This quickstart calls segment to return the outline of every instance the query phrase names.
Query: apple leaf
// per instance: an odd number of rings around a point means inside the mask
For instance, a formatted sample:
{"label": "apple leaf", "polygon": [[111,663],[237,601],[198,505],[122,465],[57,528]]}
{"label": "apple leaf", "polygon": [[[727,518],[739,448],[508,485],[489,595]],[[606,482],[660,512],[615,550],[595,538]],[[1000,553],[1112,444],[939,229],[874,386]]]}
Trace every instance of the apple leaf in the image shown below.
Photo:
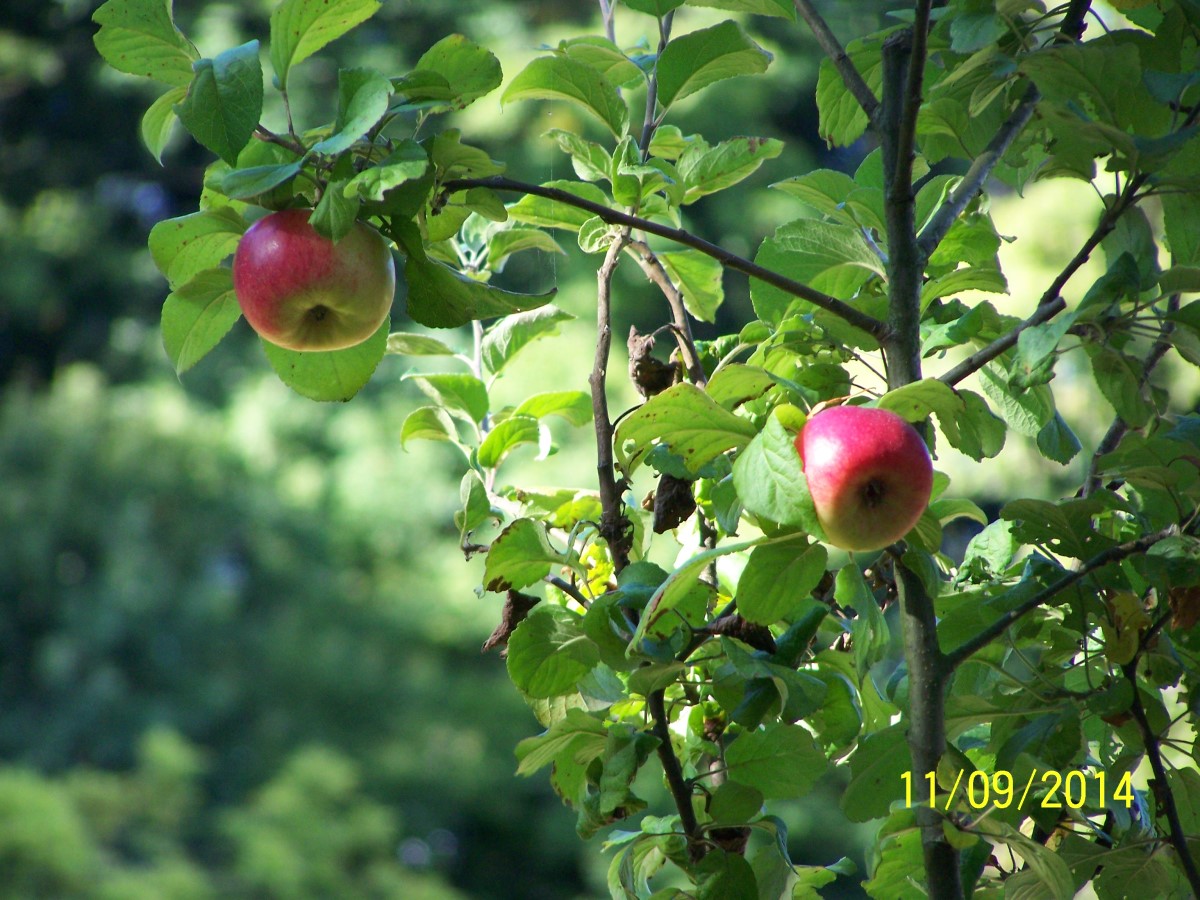
{"label": "apple leaf", "polygon": [[975,392],[959,389],[957,393],[963,403],[963,410],[958,412],[938,413],[938,420],[941,430],[952,447],[977,461],[997,456],[1005,444],[1007,432],[1007,425],[990,410],[985,399]]}
{"label": "apple leaf", "polygon": [[193,63],[199,59],[199,53],[174,24],[171,0],[109,0],[95,11],[91,19],[100,27],[94,38],[95,47],[108,64],[119,71],[145,77],[176,87],[186,87],[193,79]]}
{"label": "apple leaf", "polygon": [[409,253],[405,267],[405,275],[408,286],[407,312],[417,322],[428,327],[453,328],[475,320],[500,317],[540,307],[550,302],[556,291],[533,295],[510,292],[472,280],[442,263],[424,256],[422,250],[418,256],[413,253],[410,245],[405,245]]}
{"label": "apple leaf", "polygon": [[[755,258],[758,264],[843,300],[849,300],[872,277],[886,278],[884,262],[866,241],[859,227],[810,219],[801,219],[779,227],[773,236],[763,241]],[[755,311],[765,322],[778,323],[797,300],[793,295],[764,282],[751,280],[751,297]]]}
{"label": "apple leaf", "polygon": [[798,725],[779,724],[774,726],[742,734],[729,744],[725,754],[730,779],[758,790],[768,799],[791,799],[805,796],[824,773],[828,764],[824,754],[817,746],[810,732]]}
{"label": "apple leaf", "polygon": [[629,109],[614,86],[594,68],[567,56],[537,57],[514,78],[502,96],[502,105],[515,100],[548,99],[569,101],[595,116],[619,139],[627,130],[629,123]]}
{"label": "apple leaf", "polygon": [[177,218],[160,221],[151,230],[148,241],[149,250],[157,268],[167,279],[172,289],[178,289],[202,271],[214,268],[234,252],[246,225],[241,216],[228,207],[194,213]]}
{"label": "apple leaf", "polygon": [[622,421],[616,429],[615,441],[619,461],[626,474],[631,474],[656,442],[667,445],[673,453],[682,458],[689,472],[696,473],[708,462],[728,451],[745,447],[756,432],[753,423],[726,410],[696,386],[685,382],[673,386],[651,398]]}
{"label": "apple leaf", "polygon": [[178,120],[175,107],[186,95],[186,87],[181,86],[170,89],[153,102],[142,117],[140,132],[143,142],[158,163],[162,164],[162,155]]}
{"label": "apple leaf", "polygon": [[685,306],[690,314],[700,321],[713,322],[717,311],[724,299],[723,284],[723,268],[719,262],[696,250],[689,249],[680,251],[663,251],[656,255],[682,293]]}
{"label": "apple leaf", "polygon": [[791,527],[798,527],[820,539],[824,539],[802,469],[799,455],[794,444],[795,436],[773,414],[762,430],[736,459],[733,468],[733,482],[740,500],[747,510],[772,522]]}
{"label": "apple leaf", "polygon": [[368,340],[352,347],[334,351],[296,351],[282,348],[263,339],[262,344],[271,365],[284,383],[303,396],[320,401],[348,401],[368,382],[385,353],[390,322],[386,320]]}
{"label": "apple leaf", "polygon": [[571,320],[574,316],[549,303],[537,309],[505,317],[488,329],[484,335],[481,347],[481,357],[486,370],[494,375],[499,373],[522,349],[538,339],[558,334],[560,323]]}
{"label": "apple leaf", "polygon": [[904,797],[904,774],[912,771],[912,761],[906,735],[909,724],[902,722],[863,736],[850,760],[851,779],[842,796],[841,807],[852,822],[864,822],[886,816],[891,803]]}
{"label": "apple leaf", "polygon": [[501,272],[509,256],[527,250],[535,250],[565,255],[565,252],[553,237],[540,229],[516,227],[502,229],[489,234],[487,238],[487,268],[493,272]]}
{"label": "apple leaf", "polygon": [[564,717],[556,722],[543,734],[521,740],[515,748],[515,754],[519,762],[517,774],[528,775],[555,762],[555,759],[569,750],[572,757],[594,759],[604,752],[607,730],[603,722],[582,709],[573,708],[567,710]]}
{"label": "apple leaf", "polygon": [[509,638],[507,664],[508,674],[517,688],[530,697],[546,698],[575,693],[577,683],[599,664],[599,650],[583,633],[581,617],[563,607],[546,605],[534,610],[515,630]]}
{"label": "apple leaf", "polygon": [[413,410],[405,419],[401,427],[400,438],[401,447],[406,448],[409,440],[425,440],[450,442],[461,448],[465,455],[469,455],[465,447],[461,444],[453,421],[442,407],[426,406]]}
{"label": "apple leaf", "polygon": [[[833,62],[826,56],[820,62],[816,91],[816,100],[819,112],[818,133],[829,145],[846,147],[855,142],[866,130],[868,119],[857,99],[851,94]],[[882,85],[882,67],[881,36],[877,35],[871,40],[853,40],[846,45],[845,52],[876,97],[880,96]]]}
{"label": "apple leaf", "polygon": [[765,72],[773,57],[749,38],[738,24],[732,21],[725,21],[714,26],[689,33],[669,42],[658,58],[656,69],[658,84],[658,99],[664,111],[674,103],[719,81],[732,77]]}
{"label": "apple leaf", "polygon": [[481,423],[488,413],[490,404],[486,385],[473,375],[458,373],[405,375],[403,380],[412,382],[428,397],[448,413],[472,423]]}
{"label": "apple leaf", "polygon": [[270,57],[276,74],[277,84],[286,90],[290,68],[374,15],[382,5],[380,0],[284,0],[272,10],[270,18]]}
{"label": "apple leaf", "polygon": [[348,180],[338,180],[330,183],[310,215],[309,222],[318,233],[336,242],[347,236],[355,225],[361,206],[359,199],[347,197],[344,190]]}
{"label": "apple leaf", "polygon": [[661,18],[667,13],[683,4],[686,0],[624,0],[624,4],[631,9]]}
{"label": "apple leaf", "polygon": [[495,468],[502,462],[505,456],[519,445],[536,444],[543,450],[542,457],[549,452],[549,434],[536,417],[525,415],[514,415],[502,421],[489,431],[478,450],[478,464],[484,468]]}
{"label": "apple leaf", "polygon": [[195,74],[185,98],[175,109],[181,122],[197,141],[231,165],[235,165],[239,154],[249,141],[261,118],[263,105],[263,76],[259,55],[259,42],[255,40],[223,52],[212,59],[202,59],[195,63]]}
{"label": "apple leaf", "polygon": [[189,369],[215,347],[240,317],[241,311],[233,291],[231,271],[226,268],[211,268],[199,272],[168,295],[162,309],[161,324],[164,345],[178,375]]}
{"label": "apple leaf", "polygon": [[424,148],[415,142],[406,139],[378,164],[367,169],[351,178],[343,190],[347,197],[357,197],[364,200],[383,201],[387,192],[411,180],[419,178],[426,173],[429,166],[429,159]]}
{"label": "apple leaf", "polygon": [[1036,438],[1040,431],[1053,419],[1055,411],[1054,399],[1049,387],[1044,384],[1029,387],[1018,394],[1010,389],[1007,382],[1007,374],[999,364],[992,364],[981,369],[979,375],[983,389],[1009,427],[1023,435]]}
{"label": "apple leaf", "polygon": [[794,22],[797,17],[793,3],[788,0],[685,0],[689,6],[706,7],[715,8],[730,11],[784,18]]}
{"label": "apple leaf", "polygon": [[758,546],[753,550],[739,581],[735,598],[738,610],[748,621],[765,625],[772,625],[788,617],[800,608],[824,575],[827,558],[827,550],[821,544],[812,544],[801,552],[793,543]]}
{"label": "apple leaf", "polygon": [[[507,206],[510,218],[535,226],[577,231],[595,216],[592,212],[555,200],[530,194]],[[608,198],[601,189],[592,184],[569,181],[548,181],[541,187],[554,188],[568,192],[581,198],[604,206],[608,206]]]}
{"label": "apple leaf", "polygon": [[571,564],[574,557],[556,550],[550,543],[544,523],[526,518],[516,520],[506,527],[492,544],[487,555],[483,579],[485,590],[499,592],[527,587],[540,581],[555,568]]}
{"label": "apple leaf", "polygon": [[426,51],[418,61],[414,71],[421,74],[432,73],[441,76],[452,89],[447,99],[455,109],[461,109],[500,86],[503,77],[500,63],[491,51],[472,42],[462,35],[454,34],[441,39]]}
{"label": "apple leaf", "polygon": [[426,335],[400,332],[394,332],[388,336],[387,353],[399,355],[420,356],[455,356],[456,352],[440,340]]}
{"label": "apple leaf", "polygon": [[776,139],[756,137],[738,137],[722,142],[714,147],[696,147],[682,153],[677,164],[678,172],[686,188],[682,204],[689,204],[706,195],[723,190],[741,181],[755,172],[764,161],[777,157],[783,151],[784,143]]}
{"label": "apple leaf", "polygon": [[879,408],[890,410],[911,423],[920,423],[936,412],[942,419],[963,414],[964,403],[953,388],[934,378],[926,378],[887,392],[874,404]]}
{"label": "apple leaf", "polygon": [[333,155],[345,151],[377,124],[387,111],[392,91],[391,81],[376,70],[365,68],[341,69],[338,74],[338,107],[333,134],[311,147],[314,153]]}
{"label": "apple leaf", "polygon": [[531,416],[539,419],[549,416],[558,416],[575,426],[583,426],[592,421],[593,415],[592,399],[589,393],[581,391],[562,391],[541,393],[530,397],[521,403],[514,412],[514,416]]}
{"label": "apple leaf", "polygon": [[302,169],[302,160],[298,160],[286,163],[254,166],[231,170],[220,179],[220,190],[228,198],[238,200],[249,200],[267,193],[296,177]]}

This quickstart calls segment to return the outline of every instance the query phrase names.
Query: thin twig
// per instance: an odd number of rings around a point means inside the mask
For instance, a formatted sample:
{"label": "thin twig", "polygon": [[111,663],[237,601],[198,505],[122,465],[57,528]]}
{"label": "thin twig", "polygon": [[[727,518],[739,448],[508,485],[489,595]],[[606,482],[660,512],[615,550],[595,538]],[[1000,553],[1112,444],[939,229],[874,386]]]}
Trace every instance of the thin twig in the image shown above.
{"label": "thin twig", "polygon": [[1067,573],[1003,615],[997,620],[945,655],[947,666],[952,670],[999,636],[1019,619],[1095,571],[1107,565],[1145,552],[1159,542],[1178,533],[1177,526],[1170,526],[1159,531],[1110,547],[1084,563],[1077,569]]}
{"label": "thin twig", "polygon": [[1133,690],[1133,700],[1130,710],[1140,730],[1148,759],[1155,776],[1154,794],[1169,825],[1169,839],[1177,854],[1181,865],[1193,891],[1194,896],[1200,897],[1200,871],[1187,843],[1187,835],[1181,820],[1175,798],[1168,781],[1168,775],[1160,750],[1161,739],[1152,727],[1141,699],[1137,681],[1138,657],[1122,669]]}
{"label": "thin twig", "polygon": [[808,26],[821,49],[831,62],[841,77],[846,87],[870,120],[874,120],[880,105],[878,100],[839,41],[810,0],[794,0],[794,5],[799,15]]}
{"label": "thin twig", "polygon": [[690,324],[690,318],[687,312],[682,295],[672,282],[661,262],[648,245],[640,241],[629,241],[628,248],[646,275],[662,292],[671,310],[674,327],[672,331],[675,336],[685,367],[692,382],[700,386],[706,385],[706,378],[696,350]]}
{"label": "thin twig", "polygon": [[[657,97],[658,91],[657,66],[648,79],[648,84],[642,133],[639,144],[642,160],[645,161],[649,156],[649,147],[658,123],[657,112]],[[668,44],[675,11],[671,10],[660,19],[659,25],[660,37],[658,51],[660,57]]]}
{"label": "thin twig", "polygon": [[1088,260],[1093,252],[1115,227],[1120,217],[1140,199],[1138,192],[1149,176],[1141,174],[1129,180],[1121,193],[1105,211],[1096,227],[1074,256],[1060,272],[1043,294],[1034,313],[1023,323],[967,358],[942,375],[939,380],[950,386],[955,385],[1016,345],[1020,332],[1029,327],[1047,322],[1067,306],[1060,293],[1069,280]]}
{"label": "thin twig", "polygon": [[915,5],[915,20],[910,33],[910,52],[907,76],[903,85],[903,105],[899,112],[898,131],[895,137],[896,145],[896,157],[891,186],[893,191],[906,195],[912,192],[912,164],[915,150],[917,117],[923,100],[923,86],[932,0],[919,0]]}
{"label": "thin twig", "polygon": [[612,209],[602,204],[593,202],[561,189],[517,181],[503,176],[482,177],[446,181],[442,188],[448,193],[479,187],[535,195],[560,202],[591,213],[609,224],[620,225],[652,234],[697,250],[721,263],[724,267],[757,279],[839,317],[878,340],[884,340],[889,332],[886,324],[838,299],[759,265],[682,229],[665,226],[653,221]]}

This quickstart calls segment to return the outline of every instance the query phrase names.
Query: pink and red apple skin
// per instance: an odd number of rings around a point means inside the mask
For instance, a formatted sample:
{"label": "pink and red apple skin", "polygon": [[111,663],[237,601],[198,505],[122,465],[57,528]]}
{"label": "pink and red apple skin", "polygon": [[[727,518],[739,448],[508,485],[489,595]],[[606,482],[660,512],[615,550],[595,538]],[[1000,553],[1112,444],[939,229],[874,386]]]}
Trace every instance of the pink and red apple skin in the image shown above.
{"label": "pink and red apple skin", "polygon": [[272,213],[252,225],[241,238],[233,262],[234,291],[245,319],[265,340],[287,349],[302,351],[330,351],[354,346],[373,336],[389,314],[395,292],[395,272],[392,254],[384,238],[368,225],[357,221],[348,234],[336,243],[321,235],[309,223],[310,210],[292,209]]}
{"label": "pink and red apple skin", "polygon": [[881,549],[902,538],[917,522],[929,503],[932,487],[932,465],[927,448],[916,429],[890,410],[857,406],[838,406],[825,409],[808,419],[795,441],[818,519],[830,544],[847,550],[870,551]]}

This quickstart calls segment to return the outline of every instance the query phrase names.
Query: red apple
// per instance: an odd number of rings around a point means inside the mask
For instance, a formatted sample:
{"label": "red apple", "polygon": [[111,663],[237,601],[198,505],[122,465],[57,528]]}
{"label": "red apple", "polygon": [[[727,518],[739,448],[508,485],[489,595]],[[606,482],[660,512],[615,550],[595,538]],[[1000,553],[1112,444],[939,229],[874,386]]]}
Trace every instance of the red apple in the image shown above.
{"label": "red apple", "polygon": [[930,501],[933,471],[927,447],[917,431],[906,421],[889,410],[855,406],[838,406],[825,409],[808,419],[795,441],[820,526],[831,544],[846,550],[867,551],[878,550],[900,539],[915,525]]}
{"label": "red apple", "polygon": [[374,228],[357,221],[346,236],[335,242],[319,234],[309,223],[309,210],[291,209],[267,215],[249,228],[239,242],[233,262],[233,279],[236,296],[246,320],[263,339],[287,349],[302,351],[329,351],[355,346],[372,336],[387,318],[394,298],[395,274],[393,258],[387,242]]}

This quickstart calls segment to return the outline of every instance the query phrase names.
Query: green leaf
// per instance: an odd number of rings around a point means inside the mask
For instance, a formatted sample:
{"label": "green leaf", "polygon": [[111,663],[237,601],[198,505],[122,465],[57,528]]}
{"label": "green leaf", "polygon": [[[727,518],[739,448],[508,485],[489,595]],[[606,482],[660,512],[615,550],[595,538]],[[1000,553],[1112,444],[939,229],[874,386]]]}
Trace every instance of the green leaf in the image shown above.
{"label": "green leaf", "polygon": [[594,182],[608,179],[612,163],[611,155],[604,147],[597,143],[586,139],[572,132],[561,129],[552,129],[545,134],[555,141],[563,151],[571,156],[573,168],[582,180]]}
{"label": "green leaf", "polygon": [[500,63],[492,52],[459,34],[452,34],[438,41],[421,56],[415,68],[415,72],[432,72],[442,77],[453,88],[449,99],[454,108],[461,109],[500,86],[503,77]]}
{"label": "green leaf", "polygon": [[519,763],[516,774],[529,775],[552,763],[558,758],[568,754],[572,757],[589,761],[602,755],[607,741],[607,730],[602,722],[582,709],[567,709],[565,716],[551,725],[547,731],[540,735],[524,739],[517,744],[515,753]]}
{"label": "green leaf", "polygon": [[827,768],[827,760],[807,730],[797,725],[780,724],[775,726],[743,734],[729,744],[725,757],[731,779],[757,789],[768,799],[792,799],[806,795]]}
{"label": "green leaf", "polygon": [[733,482],[740,499],[747,510],[772,522],[787,526],[799,527],[819,538],[824,539],[802,470],[799,455],[794,445],[795,435],[784,427],[776,416],[771,416],[763,429],[737,458],[733,468]]}
{"label": "green leaf", "polygon": [[492,232],[487,238],[487,268],[493,272],[501,272],[509,256],[527,250],[534,250],[565,255],[565,252],[553,237],[540,229],[515,227]]}
{"label": "green leaf", "polygon": [[450,374],[410,374],[404,376],[404,380],[411,381],[428,397],[436,404],[452,415],[474,423],[480,423],[487,415],[490,404],[487,389],[483,382],[471,375],[465,374],[454,373]]}
{"label": "green leaf", "polygon": [[157,268],[167,279],[173,290],[193,279],[199,272],[214,268],[234,252],[245,228],[245,222],[237,212],[228,208],[193,213],[177,218],[160,221],[151,230],[148,241],[149,250]]}
{"label": "green leaf", "polygon": [[624,5],[633,10],[649,14],[660,18],[683,4],[685,0],[624,0]]}
{"label": "green leaf", "polygon": [[459,438],[453,421],[442,407],[428,406],[417,408],[406,417],[401,427],[400,440],[403,449],[410,440],[421,440],[444,441],[459,445]]}
{"label": "green leaf", "polygon": [[406,254],[405,275],[408,287],[407,307],[410,318],[427,327],[452,328],[476,320],[503,316],[544,306],[554,295],[554,290],[537,296],[510,292],[473,280],[440,262],[426,256],[419,236],[413,231],[405,232],[397,228],[397,235]]}
{"label": "green leaf", "polygon": [[761,812],[764,800],[761,792],[756,789],[734,781],[724,781],[712,794],[708,811],[716,824],[729,825],[744,824],[756,818]]}
{"label": "green leaf", "polygon": [[259,43],[255,40],[226,51],[211,59],[202,59],[195,63],[195,74],[185,98],[175,109],[179,119],[196,140],[230,164],[235,166],[239,154],[249,141],[261,118],[263,103],[263,76],[259,55]]}
{"label": "green leaf", "polygon": [[[577,683],[599,663],[598,648],[583,634],[581,617],[562,607],[542,604],[538,607],[515,629],[508,642],[507,670],[516,688],[532,698],[546,698],[566,695],[577,690]],[[497,545],[487,559],[489,563]]]}
{"label": "green leaf", "polygon": [[654,443],[661,442],[682,458],[689,471],[695,474],[708,462],[730,450],[744,448],[756,431],[752,423],[723,409],[699,388],[684,381],[654,396],[628,416],[618,425],[615,438],[619,459],[623,468],[630,474]]}
{"label": "green leaf", "polygon": [[682,203],[689,204],[703,196],[723,190],[741,181],[755,172],[764,161],[777,157],[783,150],[783,142],[776,139],[756,137],[738,137],[722,142],[714,147],[692,146],[679,157],[677,167],[686,189]]}
{"label": "green leaf", "polygon": [[388,338],[388,353],[393,353],[405,356],[452,356],[456,355],[453,350],[437,338],[426,335],[415,335],[405,331],[392,331]]}
{"label": "green leaf", "polygon": [[165,349],[178,374],[182,374],[215,347],[240,317],[241,311],[234,295],[230,270],[226,268],[211,268],[199,272],[167,296],[162,311],[161,325]]}
{"label": "green leaf", "polygon": [[923,308],[935,299],[966,291],[982,291],[992,293],[1007,293],[1007,283],[1003,275],[997,268],[967,266],[930,279],[921,288],[921,303]]}
{"label": "green leaf", "polygon": [[548,99],[568,101],[582,108],[598,118],[619,139],[627,130],[629,123],[629,110],[616,89],[607,79],[592,67],[568,57],[555,56],[536,58],[515,77],[503,94],[501,103],[506,104],[515,100]]}
{"label": "green leaf", "polygon": [[752,867],[743,855],[719,849],[709,851],[696,867],[696,900],[759,900],[756,878]]}
{"label": "green leaf", "polygon": [[851,562],[839,569],[835,582],[835,598],[840,605],[854,609],[856,616],[852,624],[853,649],[856,673],[861,684],[871,666],[886,656],[890,638],[889,628],[878,605],[857,565]]}
{"label": "green leaf", "polygon": [[1034,438],[1053,419],[1055,410],[1053,396],[1046,385],[1039,385],[1015,393],[1008,385],[1008,378],[995,364],[980,369],[980,380],[984,391],[1009,427],[1021,434]]}
{"label": "green leaf", "polygon": [[513,589],[520,589],[541,581],[555,567],[560,567],[569,563],[569,557],[555,549],[549,542],[545,524],[531,519],[524,518],[515,520],[495,539],[487,555],[483,580],[487,591],[501,592]]}
{"label": "green leaf", "polygon": [[1070,868],[1061,856],[1041,843],[1026,836],[1008,823],[996,818],[990,818],[981,830],[991,840],[1006,844],[1011,849],[1016,851],[1025,862],[1027,869],[1040,884],[1041,890],[1036,893],[1016,895],[1045,897],[1049,900],[1072,900],[1077,894]]}
{"label": "green leaf", "polygon": [[140,133],[144,144],[158,163],[162,163],[162,155],[171,136],[178,117],[174,108],[186,95],[186,87],[181,86],[170,89],[153,102],[142,117]]}
{"label": "green leaf", "polygon": [[[771,238],[764,240],[755,258],[757,264],[843,300],[850,300],[859,289],[873,277],[886,278],[884,264],[879,256],[867,243],[860,228],[810,219],[801,219],[779,227]],[[777,324],[799,300],[781,289],[755,279],[751,281],[751,296],[756,314],[765,321]]]}
{"label": "green leaf", "polygon": [[753,623],[771,625],[789,617],[801,607],[824,575],[828,555],[823,545],[814,544],[802,549],[789,543],[758,546],[753,550],[740,578],[735,598],[738,610],[744,618]]}
{"label": "green leaf", "polygon": [[223,194],[231,199],[251,199],[267,193],[296,177],[302,169],[302,160],[297,160],[289,163],[254,166],[230,171],[220,180],[220,189]]}
{"label": "green leaf", "polygon": [[656,67],[658,83],[658,101],[664,110],[676,102],[719,81],[732,77],[765,72],[773,57],[749,38],[738,24],[732,21],[726,21],[711,27],[689,33],[670,41],[659,56]]}
{"label": "green leaf", "polygon": [[543,438],[543,429],[536,417],[523,415],[514,415],[497,424],[487,435],[479,449],[478,456],[479,465],[485,468],[496,468],[508,453],[519,446],[529,444],[541,445]]}
{"label": "green leaf", "polygon": [[310,399],[321,401],[348,401],[368,382],[385,353],[390,322],[385,320],[373,336],[353,347],[334,351],[307,352],[287,350],[263,340],[262,344],[270,363],[282,381],[298,393]]}
{"label": "green leaf", "polygon": [[977,461],[997,456],[1006,442],[1007,428],[1003,420],[993,414],[983,397],[971,391],[959,389],[957,393],[963,404],[962,412],[939,414],[938,421],[942,432],[952,447]]}
{"label": "green leaf", "polygon": [[[858,102],[845,86],[843,79],[832,61],[826,57],[820,62],[816,92],[816,99],[819,112],[818,133],[832,146],[848,146],[862,136],[868,124],[867,117]],[[846,53],[876,97],[880,97],[882,82],[882,67],[881,44],[883,35],[877,34],[871,38],[851,41],[846,46]]]}
{"label": "green leaf", "polygon": [[309,222],[317,232],[333,241],[339,241],[350,233],[354,226],[361,207],[360,201],[356,198],[347,198],[344,192],[347,180],[337,180],[329,184],[309,217]]}
{"label": "green leaf", "polygon": [[730,364],[723,367],[713,374],[705,388],[710,397],[724,408],[732,410],[742,403],[762,396],[777,383],[775,376],[760,367],[741,364]]}
{"label": "green leaf", "polygon": [[386,157],[376,165],[364,170],[351,178],[343,190],[347,197],[373,201],[383,201],[387,192],[409,181],[420,178],[429,167],[429,159],[424,148],[412,140],[404,140]]}
{"label": "green leaf", "polygon": [[454,522],[460,533],[460,542],[465,545],[471,532],[491,519],[499,520],[499,516],[493,508],[487,489],[479,473],[471,468],[464,475],[460,483],[460,496],[461,508],[454,513]]}
{"label": "green leaf", "polygon": [[536,394],[523,401],[514,412],[514,416],[529,416],[539,419],[549,416],[559,416],[578,428],[592,421],[593,414],[592,399],[589,393],[581,391],[560,391]]}
{"label": "green leaf", "polygon": [[283,0],[270,14],[270,55],[278,85],[286,89],[291,68],[371,17],[382,5],[380,0]]}
{"label": "green leaf", "polygon": [[574,319],[572,315],[553,305],[545,305],[538,309],[505,317],[486,331],[481,346],[481,355],[484,366],[492,375],[499,374],[523,348],[542,338],[558,334],[562,323]]}
{"label": "green leaf", "polygon": [[925,785],[916,783],[919,776],[912,773],[912,760],[906,737],[908,725],[902,722],[863,736],[850,760],[851,778],[842,796],[841,807],[851,822],[865,822],[886,816],[892,801],[906,798],[903,778],[906,774],[913,779],[912,792],[914,803]]}
{"label": "green leaf", "polygon": [[700,321],[713,322],[717,311],[724,299],[722,278],[723,268],[719,262],[697,250],[688,249],[680,251],[663,251],[656,255],[682,293],[685,306],[690,314]]}
{"label": "green leaf", "polygon": [[1101,392],[1113,407],[1119,417],[1130,427],[1139,428],[1146,424],[1154,415],[1154,410],[1143,394],[1142,377],[1142,367],[1137,361],[1113,349],[1100,345],[1088,343],[1085,348],[1091,362],[1095,381]]}
{"label": "green leaf", "polygon": [[954,389],[934,378],[926,378],[890,391],[883,395],[875,404],[879,408],[890,410],[911,423],[921,422],[936,412],[941,419],[961,415],[965,404]]}
{"label": "green leaf", "polygon": [[795,22],[796,15],[794,5],[788,0],[684,0],[690,6],[715,8],[729,11],[763,15],[788,19]]}
{"label": "green leaf", "polygon": [[314,153],[333,155],[345,151],[377,124],[387,111],[393,88],[390,80],[375,70],[364,68],[338,70],[338,110],[332,135],[316,144],[311,148]]}
{"label": "green leaf", "polygon": [[171,0],[108,0],[93,13],[92,20],[100,27],[94,38],[95,47],[108,64],[119,71],[150,78],[174,87],[185,87],[193,80],[193,62],[199,59],[199,53],[174,24]]}
{"label": "green leaf", "polygon": [[1082,448],[1080,441],[1059,413],[1056,411],[1050,420],[1037,435],[1036,442],[1042,455],[1063,465],[1067,465],[1079,452]]}
{"label": "green leaf", "polygon": [[[510,218],[532,225],[550,228],[560,228],[575,231],[594,217],[594,213],[560,201],[530,194],[508,207]],[[570,181],[548,181],[542,187],[558,189],[607,208],[608,199],[604,192],[593,184]]]}

